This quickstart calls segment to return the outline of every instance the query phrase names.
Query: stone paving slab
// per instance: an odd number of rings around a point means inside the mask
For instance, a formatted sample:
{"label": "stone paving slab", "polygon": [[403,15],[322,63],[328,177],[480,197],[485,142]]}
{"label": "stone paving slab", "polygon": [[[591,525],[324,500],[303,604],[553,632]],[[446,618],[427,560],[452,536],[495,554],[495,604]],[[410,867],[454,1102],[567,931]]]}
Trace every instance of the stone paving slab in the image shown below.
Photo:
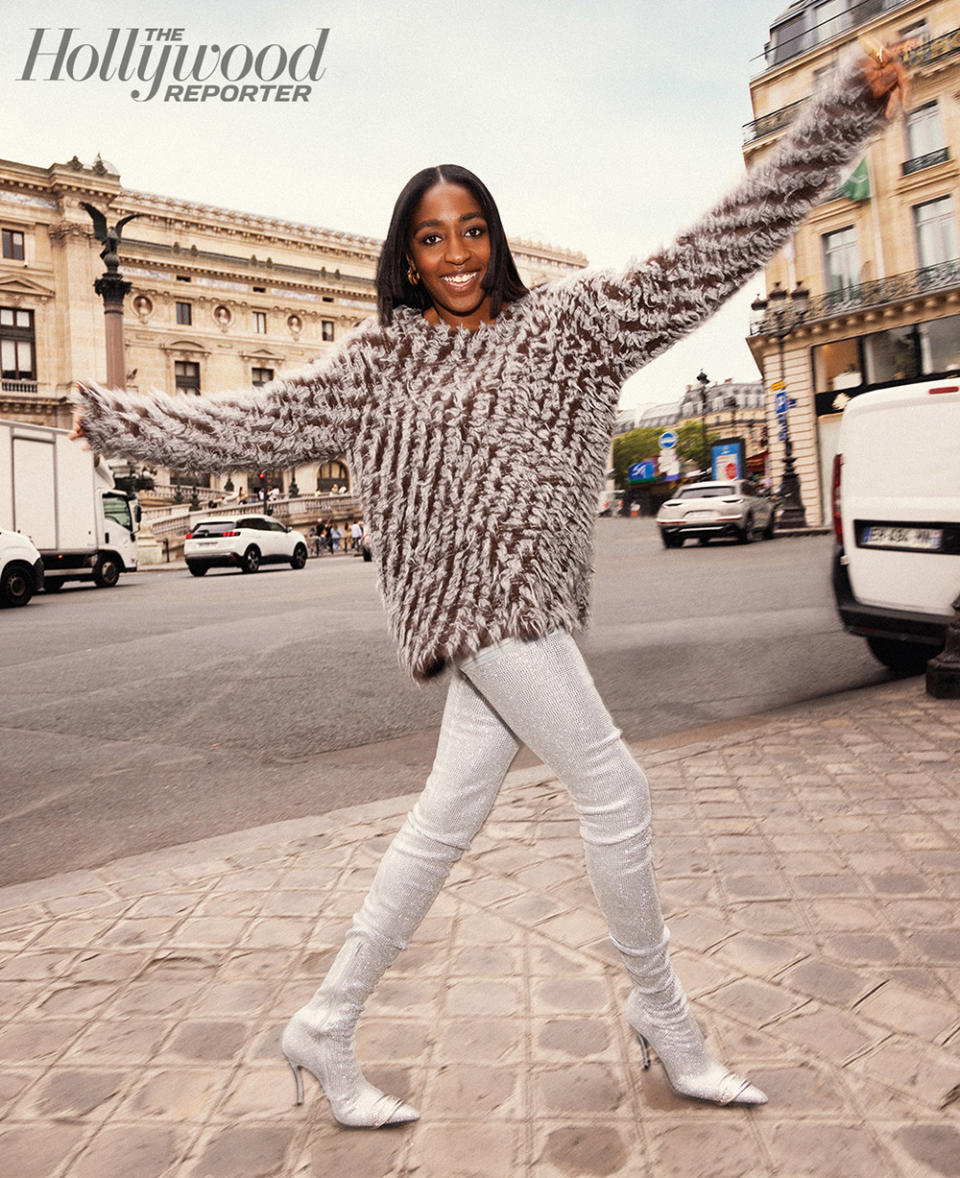
{"label": "stone paving slab", "polygon": [[0,890],[0,1175],[22,1178],[402,1178],[561,1178],[620,1175],[660,1178],[922,1178],[960,1175],[960,706],[927,698],[915,680],[891,683],[811,705],[649,742],[638,749],[654,787],[657,864],[678,968],[716,1052],[767,1090],[771,1102],[760,1110],[720,1109],[675,1097],[656,1061],[646,1073],[620,1011],[627,987],[585,880],[574,816],[565,792],[543,767],[512,773],[483,832],[418,933],[370,1001],[357,1040],[370,1079],[421,1108],[421,1122],[392,1131],[348,1131],[336,1127],[314,1082],[303,1109],[293,1107],[293,1079],[278,1054],[282,1023],[321,978],[411,798],[400,798],[225,836]]}

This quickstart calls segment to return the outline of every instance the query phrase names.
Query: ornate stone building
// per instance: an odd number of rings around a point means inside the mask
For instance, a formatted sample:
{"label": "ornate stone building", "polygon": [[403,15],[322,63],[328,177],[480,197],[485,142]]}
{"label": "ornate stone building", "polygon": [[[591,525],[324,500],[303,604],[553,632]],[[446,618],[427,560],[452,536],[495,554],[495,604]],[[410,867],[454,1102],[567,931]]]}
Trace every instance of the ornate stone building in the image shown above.
{"label": "ornate stone building", "polygon": [[[809,524],[827,519],[830,476],[840,414],[848,399],[872,388],[960,372],[960,250],[957,226],[958,172],[957,149],[960,121],[960,0],[797,0],[772,25],[761,72],[750,85],[755,118],[745,129],[744,155],[749,164],[769,153],[823,73],[830,71],[856,38],[882,45],[909,39],[916,43],[906,56],[915,86],[909,112],[891,121],[844,183],[812,212],[791,242],[766,267],[767,290],[793,291],[799,283],[812,294],[807,312],[798,316],[787,299],[779,323],[770,311],[752,325],[750,345],[768,389],[782,377],[779,330],[788,329],[781,354],[789,407],[787,419]],[[783,455],[781,427],[770,390],[767,407],[775,485],[780,483]]]}
{"label": "ornate stone building", "polygon": [[[71,420],[67,399],[71,381],[79,376],[105,377],[104,309],[92,286],[104,268],[84,201],[106,212],[111,223],[133,212],[139,216],[125,226],[120,250],[122,274],[133,285],[124,305],[125,365],[128,388],[190,394],[262,384],[282,372],[304,367],[335,345],[350,328],[375,311],[374,275],[381,242],[377,239],[125,189],[115,167],[99,158],[91,167],[74,160],[45,167],[0,160],[0,347],[2,354],[0,416],[64,426]],[[584,255],[519,240],[511,243],[523,278],[530,286],[586,265]],[[294,479],[302,493],[350,485],[351,474],[344,461],[268,473],[271,483],[287,490]],[[259,472],[226,472],[203,482],[214,496],[230,481],[236,489],[253,490]],[[194,484],[190,471],[156,471],[157,497],[174,494],[171,484]]]}

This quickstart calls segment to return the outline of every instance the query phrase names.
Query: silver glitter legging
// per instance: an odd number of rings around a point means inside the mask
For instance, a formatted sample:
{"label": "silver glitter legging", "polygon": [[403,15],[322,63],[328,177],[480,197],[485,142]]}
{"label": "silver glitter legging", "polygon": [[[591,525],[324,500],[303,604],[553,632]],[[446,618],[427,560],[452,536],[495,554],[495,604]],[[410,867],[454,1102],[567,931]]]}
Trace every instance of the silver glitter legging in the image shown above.
{"label": "silver glitter legging", "polygon": [[400,949],[408,944],[451,869],[483,825],[521,741],[554,771],[569,791],[579,816],[588,874],[598,902],[634,982],[654,1002],[680,999],[666,952],[667,939],[652,869],[650,792],[647,779],[615,728],[571,635],[559,629],[537,640],[509,639],[462,660],[454,672],[445,707],[435,762],[422,794],[383,857],[369,893],[354,920],[354,928]]}

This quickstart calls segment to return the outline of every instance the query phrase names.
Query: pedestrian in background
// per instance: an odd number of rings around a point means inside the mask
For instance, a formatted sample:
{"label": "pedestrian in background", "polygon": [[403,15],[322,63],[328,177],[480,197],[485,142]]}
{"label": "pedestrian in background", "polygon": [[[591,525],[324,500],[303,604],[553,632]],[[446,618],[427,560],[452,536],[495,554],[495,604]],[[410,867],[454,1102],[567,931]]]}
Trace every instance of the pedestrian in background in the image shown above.
{"label": "pedestrian in background", "polygon": [[380,862],[374,881],[321,987],[287,1024],[281,1044],[302,1100],[302,1069],[317,1077],[340,1124],[356,1126],[398,1124],[420,1116],[411,1106],[380,1091],[363,1077],[353,1049],[357,1018],[384,971],[411,939],[450,870],[481,828],[521,740],[567,785],[577,809],[590,881],[632,985],[624,1009],[647,1063],[651,1044],[677,1093],[717,1103],[762,1104],[765,1095],[710,1054],[672,966],[652,865],[649,784],[607,713],[571,635],[587,621],[593,523],[622,381],[711,314],[776,252],[881,124],[907,82],[895,54],[878,50],[872,57],[835,72],[762,165],[671,246],[619,272],[584,273],[528,291],[520,279],[492,195],[473,173],[451,164],[423,170],[411,179],[397,200],[377,269],[378,314],[311,369],[243,395],[150,398],[82,383],[74,434],[87,436],[96,450],[188,470],[283,468],[353,452],[366,518],[374,530],[381,588],[404,665],[420,680],[451,672],[436,760],[422,795]]}

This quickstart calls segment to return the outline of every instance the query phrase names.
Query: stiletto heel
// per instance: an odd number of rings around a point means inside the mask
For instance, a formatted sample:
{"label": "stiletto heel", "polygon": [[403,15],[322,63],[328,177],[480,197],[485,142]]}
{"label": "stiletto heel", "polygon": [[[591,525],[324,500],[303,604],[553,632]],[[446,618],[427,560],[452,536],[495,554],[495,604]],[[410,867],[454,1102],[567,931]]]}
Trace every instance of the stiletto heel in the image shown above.
{"label": "stiletto heel", "polygon": [[648,1045],[647,1041],[639,1031],[635,1030],[635,1033],[640,1045],[642,1058],[642,1065],[645,1071],[650,1068],[650,1059]]}
{"label": "stiletto heel", "polygon": [[286,1061],[293,1072],[296,1088],[296,1094],[295,1105],[300,1107],[303,1103],[303,1090],[302,1079],[299,1066],[293,1063],[290,1059],[285,1056]]}
{"label": "stiletto heel", "polygon": [[767,1103],[767,1097],[759,1088],[727,1069],[709,1054],[699,1028],[692,1017],[680,990],[679,997],[666,1010],[649,1013],[642,1008],[640,997],[634,989],[627,999],[625,1014],[628,1022],[635,1032],[640,1043],[644,1069],[650,1067],[649,1046],[653,1047],[660,1060],[672,1089],[680,1095],[724,1105],[732,1104],[757,1105]]}

